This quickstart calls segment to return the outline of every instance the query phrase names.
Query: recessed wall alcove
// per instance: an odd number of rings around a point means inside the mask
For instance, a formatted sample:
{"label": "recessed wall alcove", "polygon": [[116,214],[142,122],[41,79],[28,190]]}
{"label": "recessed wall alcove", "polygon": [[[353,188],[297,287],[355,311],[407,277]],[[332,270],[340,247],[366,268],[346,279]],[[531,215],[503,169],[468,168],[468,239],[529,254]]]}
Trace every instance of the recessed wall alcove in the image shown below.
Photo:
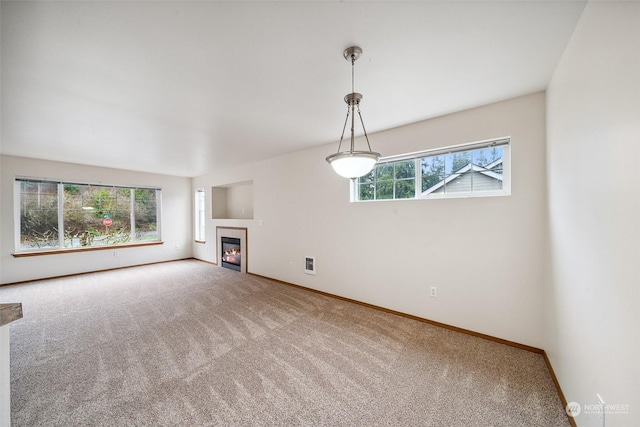
{"label": "recessed wall alcove", "polygon": [[254,214],[253,199],[253,181],[245,181],[226,185],[212,187],[212,219],[253,219]]}
{"label": "recessed wall alcove", "polygon": [[247,273],[248,260],[247,239],[247,228],[239,227],[226,227],[216,226],[216,264],[220,266],[222,265],[222,237],[235,238],[240,240],[240,251],[242,255],[242,261],[239,272],[243,273]]}

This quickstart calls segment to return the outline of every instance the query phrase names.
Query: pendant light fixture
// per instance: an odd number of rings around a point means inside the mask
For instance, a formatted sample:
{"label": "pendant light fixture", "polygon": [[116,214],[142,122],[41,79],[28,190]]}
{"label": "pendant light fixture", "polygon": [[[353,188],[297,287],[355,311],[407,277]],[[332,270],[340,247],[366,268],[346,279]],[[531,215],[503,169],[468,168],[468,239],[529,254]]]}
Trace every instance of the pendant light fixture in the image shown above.
{"label": "pendant light fixture", "polygon": [[[337,153],[331,155],[326,157],[326,161],[331,164],[335,172],[344,177],[353,179],[358,178],[367,174],[371,171],[380,157],[380,154],[372,151],[366,131],[359,106],[363,97],[361,93],[356,93],[354,87],[354,68],[355,61],[362,55],[362,48],[355,46],[347,48],[344,52],[344,58],[352,63],[352,92],[346,95],[344,99],[348,107],[345,121]],[[360,120],[369,151],[358,151],[354,149],[355,138],[354,134],[355,130],[355,113],[356,109]],[[351,116],[350,149],[347,151],[340,151],[343,140],[346,127]]]}

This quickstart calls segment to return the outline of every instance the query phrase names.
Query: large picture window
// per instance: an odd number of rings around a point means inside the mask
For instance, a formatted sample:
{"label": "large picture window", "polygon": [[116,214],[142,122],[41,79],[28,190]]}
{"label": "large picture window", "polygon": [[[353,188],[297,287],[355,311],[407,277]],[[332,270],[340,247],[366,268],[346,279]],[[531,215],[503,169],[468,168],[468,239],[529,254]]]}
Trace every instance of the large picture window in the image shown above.
{"label": "large picture window", "polygon": [[159,241],[160,188],[148,188],[111,186],[89,184],[46,181],[19,177],[16,181],[16,193],[19,200],[19,241],[17,248],[19,252],[29,251],[114,246],[127,244]]}
{"label": "large picture window", "polygon": [[382,158],[370,173],[353,181],[353,201],[444,198],[451,197],[473,197],[510,195],[510,138],[501,138],[493,140]]}

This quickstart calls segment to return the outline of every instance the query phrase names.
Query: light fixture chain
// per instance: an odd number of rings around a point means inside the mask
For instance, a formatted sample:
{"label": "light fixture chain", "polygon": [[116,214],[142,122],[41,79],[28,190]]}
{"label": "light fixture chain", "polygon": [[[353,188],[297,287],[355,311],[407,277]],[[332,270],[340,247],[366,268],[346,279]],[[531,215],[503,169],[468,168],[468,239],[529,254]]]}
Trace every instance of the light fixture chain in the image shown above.
{"label": "light fixture chain", "polygon": [[359,106],[359,102],[357,105],[357,110],[362,126],[365,138],[367,142],[368,148],[369,146],[369,151],[372,151],[369,141],[365,126],[362,117],[361,112]]}
{"label": "light fixture chain", "polygon": [[350,147],[350,151],[353,152],[355,147],[355,135],[354,137],[355,129],[355,118],[354,107],[352,103],[351,108],[352,112],[351,121],[351,132]]}
{"label": "light fixture chain", "polygon": [[350,113],[349,105],[348,107],[344,125],[339,144],[338,151],[339,153],[340,151],[342,142],[343,142],[344,135],[349,117]]}

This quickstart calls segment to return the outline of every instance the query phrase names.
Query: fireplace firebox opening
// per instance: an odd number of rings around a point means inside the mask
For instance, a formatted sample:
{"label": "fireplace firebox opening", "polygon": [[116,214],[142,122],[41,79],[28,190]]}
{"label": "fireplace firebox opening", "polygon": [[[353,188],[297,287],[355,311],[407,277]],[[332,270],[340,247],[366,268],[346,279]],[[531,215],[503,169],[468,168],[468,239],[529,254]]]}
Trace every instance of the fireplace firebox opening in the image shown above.
{"label": "fireplace firebox opening", "polygon": [[241,271],[241,243],[239,238],[221,237],[221,247],[222,251],[221,262],[222,267],[232,269],[237,271]]}

